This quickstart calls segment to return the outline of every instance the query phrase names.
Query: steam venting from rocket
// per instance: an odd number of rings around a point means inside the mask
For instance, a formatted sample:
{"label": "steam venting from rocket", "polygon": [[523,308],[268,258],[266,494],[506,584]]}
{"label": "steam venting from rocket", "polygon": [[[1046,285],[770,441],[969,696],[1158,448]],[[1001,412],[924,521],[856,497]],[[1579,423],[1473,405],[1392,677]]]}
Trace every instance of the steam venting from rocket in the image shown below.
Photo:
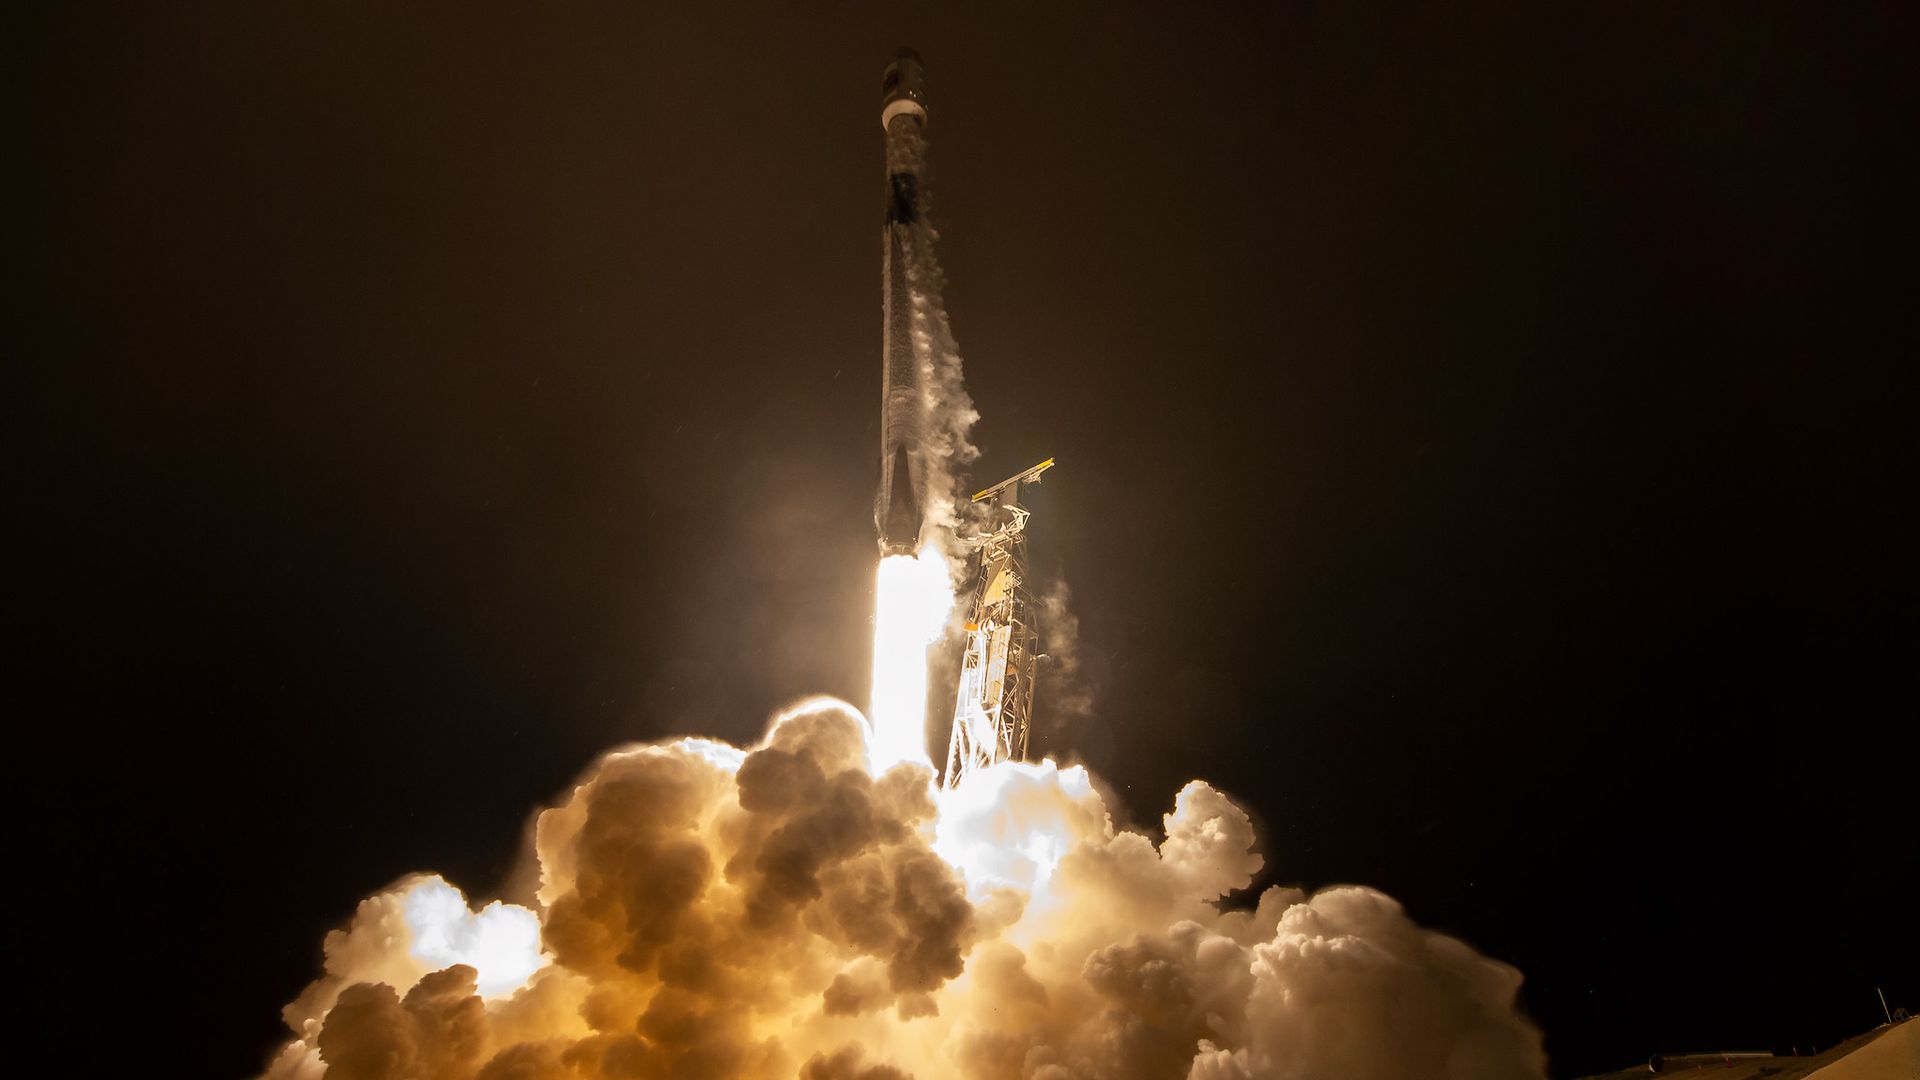
{"label": "steam venting from rocket", "polygon": [[348,927],[327,936],[325,975],[284,1011],[294,1036],[266,1070],[267,1078],[544,1080],[683,1076],[841,1080],[1142,1077],[1514,1080],[1544,1076],[1541,1038],[1514,1008],[1520,974],[1453,939],[1417,928],[1391,899],[1368,888],[1266,889],[1251,908],[1230,909],[1221,898],[1248,886],[1263,863],[1247,813],[1202,780],[1186,784],[1154,834],[1117,828],[1096,780],[1082,768],[1008,762],[977,773],[955,790],[936,793],[927,766],[909,761],[876,771],[864,718],[844,703],[816,698],[778,715],[760,744],[745,750],[701,739],[627,747],[604,756],[536,825],[539,894],[530,908],[491,904],[475,912],[439,877],[412,877],[363,902]]}

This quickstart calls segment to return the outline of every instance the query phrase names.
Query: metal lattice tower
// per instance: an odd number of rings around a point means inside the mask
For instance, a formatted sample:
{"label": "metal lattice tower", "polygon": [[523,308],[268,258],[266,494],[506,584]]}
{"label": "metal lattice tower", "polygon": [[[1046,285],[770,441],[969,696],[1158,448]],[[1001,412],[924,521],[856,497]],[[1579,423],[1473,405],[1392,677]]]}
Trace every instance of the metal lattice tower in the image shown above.
{"label": "metal lattice tower", "polygon": [[943,786],[953,788],[971,772],[998,762],[1027,759],[1038,660],[1035,610],[1026,567],[1024,531],[1031,512],[1019,503],[1020,484],[1036,482],[1054,463],[1052,458],[974,495],[973,503],[990,503],[991,531],[979,538],[974,558],[977,573],[965,621],[967,640],[960,676]]}

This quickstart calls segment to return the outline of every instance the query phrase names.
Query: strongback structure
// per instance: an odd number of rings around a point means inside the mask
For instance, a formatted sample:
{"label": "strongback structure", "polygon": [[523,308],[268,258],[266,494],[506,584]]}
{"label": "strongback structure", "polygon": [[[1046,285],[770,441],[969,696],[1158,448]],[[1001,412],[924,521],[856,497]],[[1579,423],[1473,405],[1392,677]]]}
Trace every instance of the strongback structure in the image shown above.
{"label": "strongback structure", "polygon": [[973,541],[975,574],[965,617],[966,640],[943,784],[952,789],[973,771],[1002,761],[1027,759],[1038,661],[1036,615],[1025,558],[1025,529],[1031,512],[1019,502],[1021,485],[1036,483],[1054,463],[1052,458],[974,495],[973,503],[988,503],[988,530]]}

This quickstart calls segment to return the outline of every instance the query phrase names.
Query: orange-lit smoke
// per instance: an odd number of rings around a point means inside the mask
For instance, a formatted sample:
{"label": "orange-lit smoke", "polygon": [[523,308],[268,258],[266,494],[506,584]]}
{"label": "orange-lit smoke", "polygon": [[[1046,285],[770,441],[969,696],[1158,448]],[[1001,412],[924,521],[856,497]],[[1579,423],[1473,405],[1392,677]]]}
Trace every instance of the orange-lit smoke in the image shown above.
{"label": "orange-lit smoke", "polygon": [[[1086,771],[1045,762],[986,768],[953,792],[935,793],[931,771],[917,758],[877,769],[865,719],[843,703],[817,698],[779,714],[762,742],[747,751],[699,738],[627,748],[604,756],[536,825],[539,894],[524,917],[503,906],[474,911],[439,878],[412,879],[363,903],[350,926],[328,937],[326,975],[285,1011],[294,1037],[267,1072],[272,1077],[517,1080],[680,1076],[852,1080],[1142,1077],[1502,1080],[1544,1076],[1539,1036],[1514,1010],[1519,973],[1410,922],[1392,900],[1367,888],[1267,889],[1250,910],[1222,910],[1221,897],[1247,886],[1262,863],[1248,815],[1202,780],[1188,783],[1153,834],[1116,827],[1098,784]],[[538,918],[540,953],[525,936],[484,929],[499,919]]]}

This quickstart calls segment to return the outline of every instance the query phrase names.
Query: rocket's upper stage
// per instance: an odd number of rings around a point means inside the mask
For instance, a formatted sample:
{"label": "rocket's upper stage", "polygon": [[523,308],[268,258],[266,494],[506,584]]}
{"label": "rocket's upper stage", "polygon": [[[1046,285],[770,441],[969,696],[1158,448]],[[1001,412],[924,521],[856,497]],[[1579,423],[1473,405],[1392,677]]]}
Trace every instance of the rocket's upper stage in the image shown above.
{"label": "rocket's upper stage", "polygon": [[924,67],[918,54],[912,49],[903,47],[897,52],[894,60],[887,66],[883,77],[881,118],[883,129],[887,128],[896,116],[910,116],[923,125],[926,121],[924,81]]}

